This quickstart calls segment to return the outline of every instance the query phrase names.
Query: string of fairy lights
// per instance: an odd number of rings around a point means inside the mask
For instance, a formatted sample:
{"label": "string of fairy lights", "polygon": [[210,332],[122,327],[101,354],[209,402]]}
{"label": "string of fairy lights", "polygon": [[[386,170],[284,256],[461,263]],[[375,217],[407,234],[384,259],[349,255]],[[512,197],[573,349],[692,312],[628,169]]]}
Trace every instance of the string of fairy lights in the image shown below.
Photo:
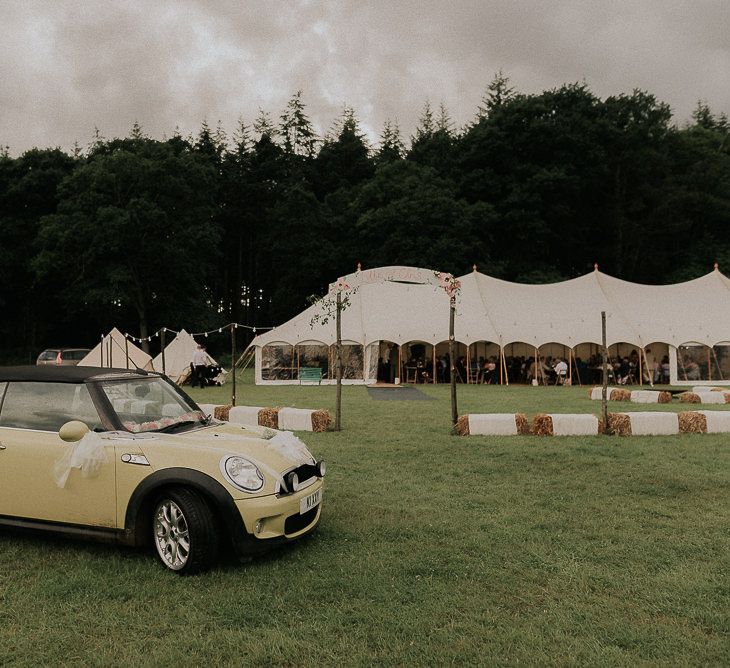
{"label": "string of fairy lights", "polygon": [[[189,333],[193,337],[202,337],[207,338],[210,334],[222,333],[225,331],[234,331],[238,329],[244,329],[251,330],[254,334],[258,331],[265,331],[273,329],[275,327],[266,327],[245,325],[238,323],[232,322],[207,331],[195,332]],[[175,330],[165,327],[161,327],[160,329],[146,337],[137,337],[128,333],[123,334],[125,338],[136,343],[149,342],[156,338],[159,338],[162,333],[169,333],[175,335],[179,334],[179,330]]]}

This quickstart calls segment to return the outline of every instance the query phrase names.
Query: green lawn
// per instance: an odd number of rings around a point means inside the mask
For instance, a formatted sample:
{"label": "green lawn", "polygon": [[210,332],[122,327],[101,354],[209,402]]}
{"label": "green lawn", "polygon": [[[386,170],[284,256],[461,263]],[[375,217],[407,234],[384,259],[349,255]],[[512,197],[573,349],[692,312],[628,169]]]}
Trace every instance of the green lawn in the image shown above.
{"label": "green lawn", "polygon": [[[230,563],[197,578],[180,578],[165,571],[149,554],[81,543],[0,534],[0,665],[77,664],[118,665],[339,665],[484,664],[721,665],[730,663],[730,438],[710,435],[620,438],[450,437],[448,386],[422,388],[434,401],[402,402],[372,401],[363,387],[344,387],[344,432],[304,435],[312,450],[329,463],[321,529],[312,537],[263,559],[241,565]],[[600,402],[589,401],[586,388],[461,386],[459,390],[460,412],[600,412]],[[238,404],[334,408],[334,387],[254,387],[248,375],[238,391]],[[191,392],[199,401],[224,403],[229,388]],[[612,404],[616,410],[652,410],[658,407]]]}

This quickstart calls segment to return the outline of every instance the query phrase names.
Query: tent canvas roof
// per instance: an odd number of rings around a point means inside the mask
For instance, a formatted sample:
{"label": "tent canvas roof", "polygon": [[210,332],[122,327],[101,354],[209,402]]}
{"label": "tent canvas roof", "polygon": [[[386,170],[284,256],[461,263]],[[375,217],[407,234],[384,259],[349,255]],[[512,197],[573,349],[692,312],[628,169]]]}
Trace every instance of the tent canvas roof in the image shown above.
{"label": "tent canvas roof", "polygon": [[[190,364],[192,360],[193,354],[197,348],[198,344],[192,336],[184,328],[176,336],[165,348],[165,367],[166,375],[176,383],[180,384],[187,378],[190,372]],[[156,371],[162,372],[162,352],[154,358],[153,364]],[[213,365],[217,364],[215,360],[208,355],[209,363]]]}
{"label": "tent canvas roof", "polygon": [[[676,346],[689,342],[712,345],[730,340],[730,280],[716,269],[703,277],[678,284],[654,286],[623,281],[596,270],[581,277],[553,284],[533,285],[514,283],[473,272],[461,277],[455,326],[456,340],[466,344],[481,341],[492,341],[503,346],[519,342],[537,346],[553,342],[573,347],[580,343],[601,343],[601,310],[606,312],[608,345],[623,342],[641,346],[661,341]],[[443,289],[435,286],[386,281],[361,284],[349,297],[350,303],[342,314],[342,339],[364,345],[381,340],[402,344],[416,340],[434,344],[448,340],[449,300]],[[319,341],[327,345],[335,343],[335,327],[332,319],[327,323],[313,322],[313,317],[323,311],[316,303],[282,325],[255,338],[252,345],[262,346],[272,343],[298,344],[307,341]]]}
{"label": "tent canvas roof", "polygon": [[148,371],[153,371],[152,358],[146,353],[127,339],[117,328],[113,328],[110,333],[104,336],[101,342],[94,347],[80,362],[78,366],[110,367],[120,369],[135,369],[135,366]]}

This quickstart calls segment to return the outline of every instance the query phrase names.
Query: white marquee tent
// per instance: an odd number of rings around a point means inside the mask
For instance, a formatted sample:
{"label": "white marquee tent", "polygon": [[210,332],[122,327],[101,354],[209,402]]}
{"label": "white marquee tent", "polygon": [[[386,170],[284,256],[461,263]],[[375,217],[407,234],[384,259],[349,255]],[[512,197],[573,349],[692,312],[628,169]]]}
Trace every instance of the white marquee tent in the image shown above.
{"label": "white marquee tent", "polygon": [[117,328],[113,328],[79,363],[79,366],[90,366],[127,369],[135,369],[135,367],[149,371],[153,371],[152,358],[126,338]]}
{"label": "white marquee tent", "polygon": [[[508,345],[517,344],[538,348],[548,344],[559,344],[573,350],[580,344],[601,344],[601,310],[607,313],[607,345],[625,343],[643,350],[656,343],[666,344],[672,359],[672,382],[677,382],[676,349],[687,344],[708,347],[730,344],[730,281],[717,268],[706,276],[679,284],[654,286],[631,283],[615,278],[596,270],[578,278],[553,284],[531,285],[508,282],[475,271],[459,278],[461,286],[457,299],[455,339],[466,346],[479,342],[489,342],[502,350]],[[361,370],[350,382],[375,383],[380,341],[400,346],[414,342],[437,345],[448,341],[449,299],[442,288],[425,282],[424,277],[435,275],[433,271],[406,267],[385,267],[356,273],[340,279],[351,286],[359,286],[349,295],[350,305],[342,312],[342,341],[353,350],[359,350]],[[323,312],[321,305],[315,304],[282,325],[255,338],[257,383],[297,382],[295,369],[307,355],[321,354],[335,343],[334,318],[325,323],[313,319]],[[288,378],[266,376],[267,365],[272,366],[266,352],[276,348],[293,350],[285,362],[292,367]]]}

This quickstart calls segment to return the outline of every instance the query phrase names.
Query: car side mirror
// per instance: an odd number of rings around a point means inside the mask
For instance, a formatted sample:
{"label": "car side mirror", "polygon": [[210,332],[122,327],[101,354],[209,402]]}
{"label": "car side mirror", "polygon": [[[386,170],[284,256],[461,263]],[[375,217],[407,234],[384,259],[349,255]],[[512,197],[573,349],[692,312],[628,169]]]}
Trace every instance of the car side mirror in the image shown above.
{"label": "car side mirror", "polygon": [[63,441],[71,443],[79,441],[89,432],[88,426],[83,422],[76,420],[65,423],[59,430],[59,436]]}

